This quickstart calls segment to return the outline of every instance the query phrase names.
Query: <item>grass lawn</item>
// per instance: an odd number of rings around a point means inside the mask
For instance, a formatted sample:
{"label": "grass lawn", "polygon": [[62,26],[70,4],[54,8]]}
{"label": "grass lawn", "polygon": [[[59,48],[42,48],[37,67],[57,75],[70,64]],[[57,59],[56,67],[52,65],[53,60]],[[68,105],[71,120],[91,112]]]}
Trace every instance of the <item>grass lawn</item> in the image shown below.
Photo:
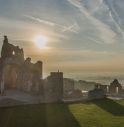
{"label": "grass lawn", "polygon": [[102,99],[104,100],[99,100],[90,102],[74,104],[48,104],[34,105],[22,106],[6,108],[0,108],[0,127],[124,127],[124,100],[118,101],[114,101],[107,99]]}

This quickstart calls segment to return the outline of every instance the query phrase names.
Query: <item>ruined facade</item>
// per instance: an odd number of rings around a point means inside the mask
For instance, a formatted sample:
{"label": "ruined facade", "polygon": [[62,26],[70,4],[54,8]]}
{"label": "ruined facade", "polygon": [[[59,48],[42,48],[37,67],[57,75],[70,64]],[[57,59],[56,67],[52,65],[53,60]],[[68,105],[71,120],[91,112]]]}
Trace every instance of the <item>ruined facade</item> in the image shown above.
{"label": "ruined facade", "polygon": [[64,94],[69,93],[74,91],[75,90],[74,86],[75,88],[75,83],[73,79],[65,78],[64,77],[63,83],[64,81],[63,86],[64,92],[63,90]]}
{"label": "ruined facade", "polygon": [[106,94],[114,95],[118,95],[123,93],[123,89],[122,86],[117,79],[115,79],[109,84],[111,85],[100,85],[99,83],[99,88],[103,90]]}
{"label": "ruined facade", "polygon": [[23,49],[20,48],[9,43],[7,36],[4,36],[3,44],[1,53],[0,64],[0,93],[4,93],[4,91],[12,89],[15,89],[20,91],[43,95],[42,97],[46,99],[47,102],[57,102],[62,100],[63,96],[63,73],[61,72],[51,72],[50,76],[48,76],[44,81],[43,78],[43,62],[41,61],[37,61],[36,63],[32,63],[30,58],[29,57],[25,59]]}
{"label": "ruined facade", "polygon": [[10,89],[17,89],[29,92],[39,92],[40,89],[39,89],[42,84],[42,65],[43,65],[42,61],[39,61],[35,63],[36,64],[31,63],[31,58],[28,58],[24,59],[24,53],[23,49],[13,45],[9,43],[7,36],[4,36],[3,44],[1,52],[0,65],[0,85],[1,93],[3,90]]}
{"label": "ruined facade", "polygon": [[46,100],[51,101],[49,100],[53,101],[57,102],[55,101],[59,102],[57,101],[62,101],[63,95],[63,73],[58,71],[59,72],[52,72],[51,71],[50,76],[47,77],[45,81],[45,85],[44,83],[45,87],[45,91],[47,91],[45,94],[45,96]]}
{"label": "ruined facade", "polygon": [[1,52],[1,57],[5,65],[6,64],[11,64],[9,63],[13,64],[16,63],[14,64],[19,64],[19,65],[23,63],[24,61],[24,54],[23,49],[18,47],[19,46],[15,46],[9,43],[8,40],[7,36],[4,36],[3,44]]}
{"label": "ruined facade", "polygon": [[114,94],[121,94],[122,90],[122,86],[121,85],[117,79],[114,79],[114,81],[110,83],[109,89],[109,93]]}

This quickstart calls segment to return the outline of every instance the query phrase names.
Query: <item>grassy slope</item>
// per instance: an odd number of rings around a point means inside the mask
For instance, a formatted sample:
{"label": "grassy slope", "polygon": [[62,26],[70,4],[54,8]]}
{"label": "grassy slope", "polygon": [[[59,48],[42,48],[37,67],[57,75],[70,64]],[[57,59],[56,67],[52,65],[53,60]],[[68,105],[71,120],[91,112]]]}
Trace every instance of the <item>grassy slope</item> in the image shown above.
{"label": "grassy slope", "polygon": [[61,104],[33,105],[16,107],[8,108],[0,108],[0,127],[124,127],[124,100],[122,101],[113,101],[105,99],[105,100],[94,101],[85,103],[73,104]]}

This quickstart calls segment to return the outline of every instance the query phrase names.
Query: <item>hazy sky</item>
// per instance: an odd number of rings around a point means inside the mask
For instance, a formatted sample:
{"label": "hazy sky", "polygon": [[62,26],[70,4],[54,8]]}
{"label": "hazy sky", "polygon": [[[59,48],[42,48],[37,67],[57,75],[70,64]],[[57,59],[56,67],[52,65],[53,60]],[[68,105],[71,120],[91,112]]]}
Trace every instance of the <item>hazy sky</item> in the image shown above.
{"label": "hazy sky", "polygon": [[[4,34],[8,35],[9,39],[12,44],[18,45],[24,49],[25,53],[25,57],[29,56],[32,57],[32,61],[43,60],[44,64],[44,71],[46,72],[59,70],[69,73],[75,72],[77,73],[81,72],[98,71],[109,71],[113,72],[118,71],[124,71],[124,0],[0,0],[0,48],[2,45],[2,37]],[[48,39],[47,48],[40,49],[33,43],[33,38],[38,35],[45,35]]]}

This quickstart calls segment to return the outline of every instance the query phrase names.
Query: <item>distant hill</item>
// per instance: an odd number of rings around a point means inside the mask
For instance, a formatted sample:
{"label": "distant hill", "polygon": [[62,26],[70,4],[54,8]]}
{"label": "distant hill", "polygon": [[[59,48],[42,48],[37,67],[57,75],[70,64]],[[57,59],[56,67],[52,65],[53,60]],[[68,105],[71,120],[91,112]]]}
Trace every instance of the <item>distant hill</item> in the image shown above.
{"label": "distant hill", "polygon": [[96,82],[92,82],[83,80],[78,80],[80,81],[75,81],[75,89],[80,89],[81,90],[88,91],[94,89],[94,87],[97,83]]}

